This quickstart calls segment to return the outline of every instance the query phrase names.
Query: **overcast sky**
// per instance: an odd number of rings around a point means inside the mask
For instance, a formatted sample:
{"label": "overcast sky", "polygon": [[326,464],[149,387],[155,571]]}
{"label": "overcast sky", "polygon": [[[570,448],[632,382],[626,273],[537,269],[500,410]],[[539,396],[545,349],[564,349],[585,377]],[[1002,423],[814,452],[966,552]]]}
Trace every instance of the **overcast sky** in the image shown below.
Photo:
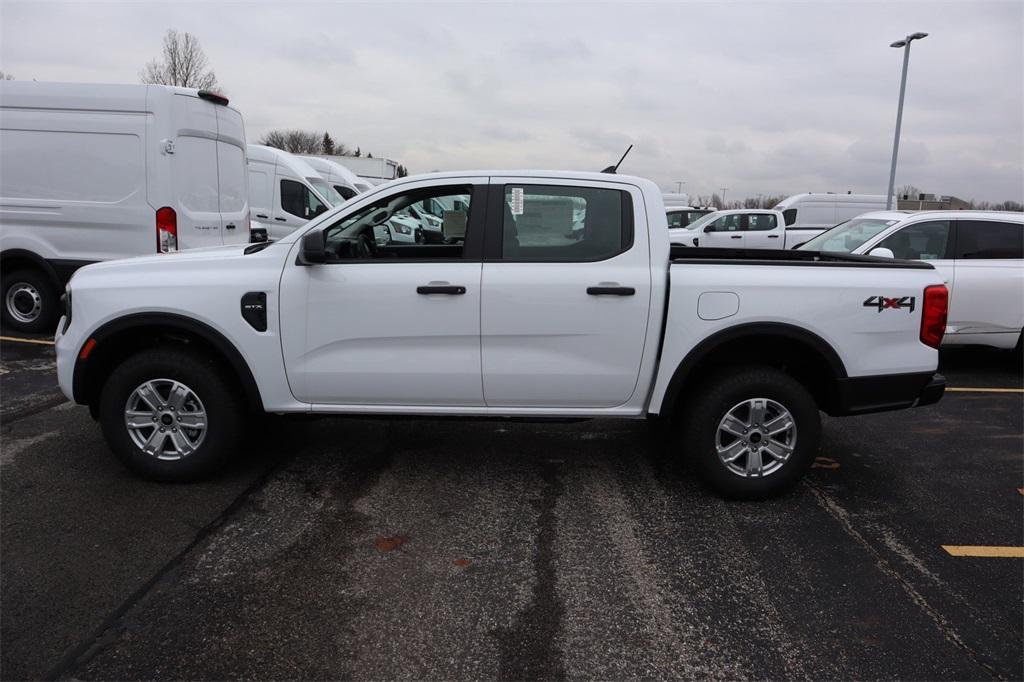
{"label": "overcast sky", "polygon": [[21,79],[135,83],[144,64],[159,53],[162,36],[169,27],[197,35],[225,92],[244,115],[251,143],[273,127],[329,130],[336,140],[403,162],[412,173],[463,168],[599,169],[614,162],[629,143],[636,145],[621,171],[653,178],[666,190],[685,180],[684,191],[701,195],[727,186],[727,198],[812,191],[886,192],[902,54],[888,44],[914,31],[932,35],[912,46],[897,184],[912,183],[925,191],[991,201],[1022,200],[1024,141],[1024,1],[1001,2],[833,2],[444,4],[440,3],[0,2],[0,69]]}

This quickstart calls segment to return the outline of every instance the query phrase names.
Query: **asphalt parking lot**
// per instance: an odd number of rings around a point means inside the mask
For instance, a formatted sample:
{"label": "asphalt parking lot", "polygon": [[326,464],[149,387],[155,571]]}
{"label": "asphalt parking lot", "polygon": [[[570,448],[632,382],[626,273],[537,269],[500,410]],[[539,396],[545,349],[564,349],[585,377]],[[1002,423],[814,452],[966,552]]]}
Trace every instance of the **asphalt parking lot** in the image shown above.
{"label": "asphalt parking lot", "polygon": [[1012,356],[977,348],[943,352],[941,368],[954,388],[992,390],[951,392],[935,407],[824,422],[822,453],[804,483],[783,498],[757,503],[726,502],[710,494],[692,474],[670,475],[658,465],[646,424],[626,421],[556,424],[369,419],[263,420],[255,424],[243,457],[218,479],[200,485],[170,486],[137,481],[118,466],[85,408],[67,404],[56,390],[51,346],[5,341],[0,346],[0,569],[0,677],[89,679],[360,678],[693,678],[1022,679],[1023,559],[953,555],[942,546],[1024,546],[1021,374]]}

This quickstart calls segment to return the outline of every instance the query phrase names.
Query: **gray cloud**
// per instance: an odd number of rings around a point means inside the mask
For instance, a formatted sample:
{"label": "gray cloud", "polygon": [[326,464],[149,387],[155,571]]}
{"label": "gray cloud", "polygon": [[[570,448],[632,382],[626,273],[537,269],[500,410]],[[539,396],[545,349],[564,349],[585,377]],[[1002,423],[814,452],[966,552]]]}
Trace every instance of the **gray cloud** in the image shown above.
{"label": "gray cloud", "polygon": [[407,4],[403,3],[72,3],[0,2],[0,68],[24,79],[134,83],[143,64],[157,53],[163,32],[171,27],[198,35],[227,93],[244,114],[250,140],[277,126],[328,129],[341,141],[400,160],[414,172],[477,167],[597,169],[614,162],[629,143],[637,145],[621,170],[650,177],[669,190],[680,179],[694,195],[727,186],[731,196],[810,191],[885,192],[899,80],[900,53],[887,45],[908,32],[923,30],[932,35],[913,46],[898,180],[931,191],[989,200],[1020,199],[1024,190],[1024,52],[1024,4],[1017,2],[844,2]]}

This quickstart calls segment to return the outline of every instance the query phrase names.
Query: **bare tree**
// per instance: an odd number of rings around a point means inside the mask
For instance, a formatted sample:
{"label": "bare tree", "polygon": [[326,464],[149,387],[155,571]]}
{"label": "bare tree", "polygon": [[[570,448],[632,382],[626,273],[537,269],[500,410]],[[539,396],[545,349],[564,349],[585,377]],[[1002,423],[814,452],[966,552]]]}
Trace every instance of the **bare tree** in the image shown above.
{"label": "bare tree", "polygon": [[15,78],[13,74],[8,73],[1,71],[0,72],[0,80],[5,81],[15,80]]}
{"label": "bare tree", "polygon": [[286,130],[273,130],[264,135],[260,140],[260,144],[277,148],[291,153],[322,154],[323,140],[320,133],[312,131],[306,131],[294,129]]}
{"label": "bare tree", "polygon": [[197,38],[188,32],[180,33],[171,28],[164,37],[162,59],[151,60],[140,73],[140,80],[144,83],[162,84],[208,90],[217,88],[217,82],[214,72],[208,68],[208,62]]}

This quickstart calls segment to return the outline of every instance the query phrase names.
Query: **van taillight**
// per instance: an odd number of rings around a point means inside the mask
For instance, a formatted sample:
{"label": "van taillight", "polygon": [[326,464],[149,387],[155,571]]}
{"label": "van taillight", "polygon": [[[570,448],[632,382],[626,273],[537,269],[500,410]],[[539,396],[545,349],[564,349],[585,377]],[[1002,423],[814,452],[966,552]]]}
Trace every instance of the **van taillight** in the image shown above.
{"label": "van taillight", "polygon": [[938,349],[942,341],[946,327],[948,306],[948,289],[943,285],[933,285],[925,288],[920,333],[921,342],[931,347]]}
{"label": "van taillight", "polygon": [[157,247],[158,253],[165,253],[178,251],[176,216],[174,209],[170,207],[162,207],[156,211],[156,225]]}

